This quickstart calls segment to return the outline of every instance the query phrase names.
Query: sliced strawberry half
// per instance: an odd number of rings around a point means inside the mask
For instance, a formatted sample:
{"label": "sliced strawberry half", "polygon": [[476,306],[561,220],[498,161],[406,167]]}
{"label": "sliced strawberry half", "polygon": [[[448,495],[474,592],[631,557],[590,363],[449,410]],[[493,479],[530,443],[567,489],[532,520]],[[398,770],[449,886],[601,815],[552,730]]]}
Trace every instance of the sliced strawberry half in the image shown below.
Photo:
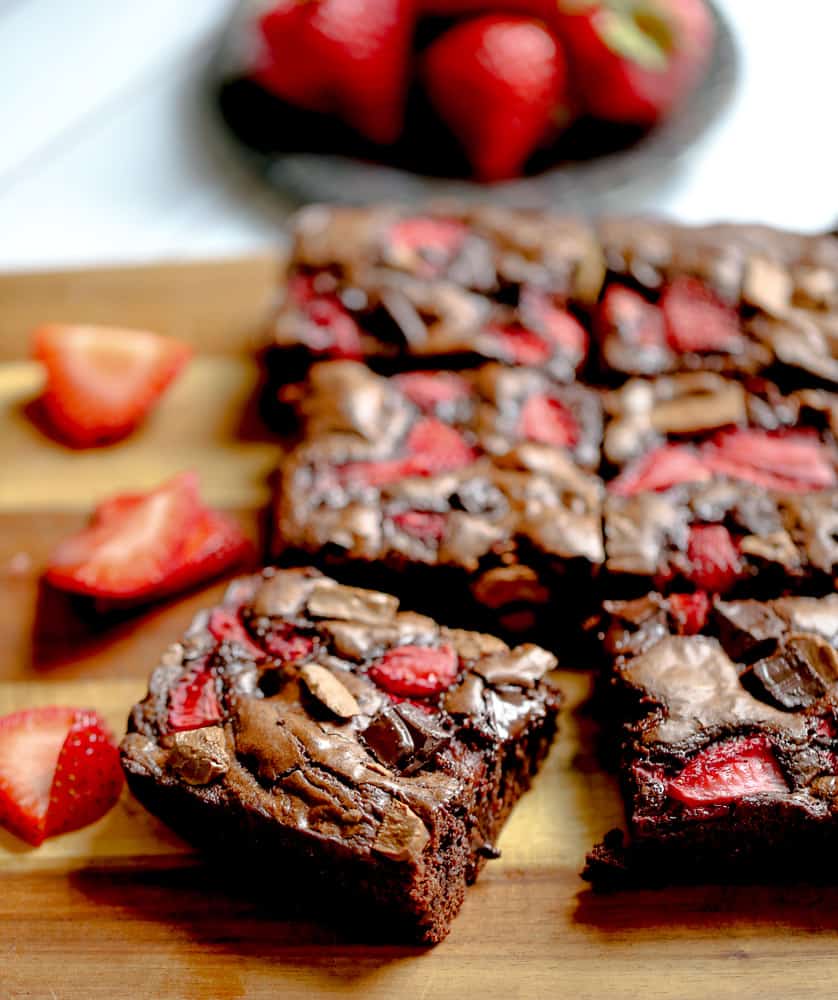
{"label": "sliced strawberry half", "polygon": [[695,524],[690,527],[687,548],[689,567],[686,577],[698,588],[711,593],[725,593],[741,578],[743,569],[737,544],[728,529],[718,524]]}
{"label": "sliced strawberry half", "polygon": [[415,423],[407,436],[406,447],[408,458],[406,465],[409,475],[428,476],[442,472],[460,469],[474,462],[478,456],[476,450],[469,445],[458,431],[441,421],[434,418],[426,418]]}
{"label": "sliced strawberry half", "polygon": [[713,475],[702,458],[701,459],[690,446],[668,444],[655,449],[628,465],[608,486],[609,491],[618,496],[632,496],[642,492],[662,491],[683,483],[692,483],[709,481]]}
{"label": "sliced strawberry half", "polygon": [[217,692],[215,676],[208,668],[206,659],[195,662],[170,691],[167,718],[167,727],[171,732],[192,730],[216,724],[223,718]]}
{"label": "sliced strawberry half", "polygon": [[659,305],[665,321],[667,341],[672,348],[679,352],[714,352],[735,353],[741,350],[744,342],[736,312],[722,302],[712,290],[696,279],[684,276],[677,278],[662,291]]}
{"label": "sliced strawberry half", "polygon": [[208,623],[207,628],[211,635],[220,643],[227,642],[237,648],[248,657],[254,660],[260,660],[265,658],[265,652],[253,642],[237,614],[226,609],[218,608],[211,613]]}
{"label": "sliced strawberry half", "polygon": [[89,325],[46,325],[37,329],[33,336],[34,355],[46,368],[46,385],[42,399],[43,409],[54,431],[62,440],[77,447],[87,447],[116,440],[126,435],[138,425],[191,357],[193,351],[185,343],[150,332]]}
{"label": "sliced strawberry half", "polygon": [[202,510],[196,476],[191,473],[183,473],[143,497],[133,496],[110,502],[95,514],[89,527],[60,544],[50,559],[45,579],[60,589],[118,601],[143,599],[164,591],[172,575],[179,568],[185,540],[198,523]]}
{"label": "sliced strawberry half", "polygon": [[836,485],[835,466],[828,452],[815,435],[797,431],[773,432],[756,429],[735,429],[719,433],[702,451],[703,461],[713,473],[751,482],[771,489],[806,492],[830,488]]}
{"label": "sliced strawberry half", "polygon": [[525,326],[530,328],[547,337],[549,341],[562,349],[564,353],[581,362],[587,354],[588,344],[588,335],[585,329],[571,313],[557,304],[554,297],[533,286],[524,286],[520,292],[519,311]]}
{"label": "sliced strawberry half", "polygon": [[181,592],[220,575],[234,566],[238,566],[253,555],[254,547],[237,522],[228,515],[206,508],[201,514],[186,538],[175,568],[171,572],[159,594],[172,594]]}
{"label": "sliced strawberry half", "polygon": [[289,295],[303,313],[302,340],[311,351],[335,358],[358,360],[362,358],[361,332],[357,323],[334,293],[320,294],[316,288],[316,275],[296,274],[289,281]]}
{"label": "sliced strawberry half", "polygon": [[95,712],[55,706],[17,712],[0,719],[0,823],[33,846],[39,845],[46,837],[80,827],[98,819],[114,804],[122,788],[122,773],[116,748],[109,730]]}
{"label": "sliced strawberry half", "polygon": [[393,383],[412,403],[425,413],[433,414],[441,406],[454,404],[469,398],[471,394],[469,385],[461,376],[447,372],[413,372],[394,376]]}
{"label": "sliced strawberry half", "polygon": [[658,307],[650,303],[638,293],[624,286],[612,284],[606,290],[597,310],[595,324],[600,335],[604,337],[614,334],[627,345],[645,348],[665,348],[667,340],[663,314]]}
{"label": "sliced strawberry half", "polygon": [[444,537],[447,525],[447,519],[444,513],[414,510],[409,510],[392,515],[392,521],[399,529],[412,536],[424,541],[438,543]]}
{"label": "sliced strawberry half", "polygon": [[670,797],[689,806],[698,806],[729,803],[747,796],[765,794],[774,795],[788,792],[788,786],[768,738],[763,736],[751,736],[724,741],[700,752],[689,761],[677,777],[667,783],[667,792]]}
{"label": "sliced strawberry half", "polygon": [[702,590],[687,594],[681,593],[673,593],[668,599],[669,611],[679,635],[694,635],[700,633],[707,623],[711,607],[711,602],[707,593]]}
{"label": "sliced strawberry half", "polygon": [[517,428],[519,436],[529,440],[564,448],[571,448],[577,444],[579,437],[579,426],[573,414],[568,407],[557,398],[544,394],[537,394],[529,397],[524,404],[520,414]]}
{"label": "sliced strawberry half", "polygon": [[390,694],[403,697],[425,697],[446,690],[455,681],[458,671],[458,657],[453,648],[445,645],[438,648],[410,645],[392,648],[370,666],[369,675],[376,684]]}
{"label": "sliced strawberry half", "polygon": [[432,277],[443,273],[447,267],[460,250],[468,233],[468,228],[461,222],[451,219],[418,216],[401,220],[389,229],[388,240],[392,251],[396,258],[412,262],[417,261],[421,264],[418,269],[423,276]]}
{"label": "sliced strawberry half", "polygon": [[46,836],[50,837],[84,827],[100,819],[115,805],[121,793],[124,781],[118,749],[111,732],[102,719],[93,711],[79,711],[76,715],[59,754],[52,783],[46,821]]}

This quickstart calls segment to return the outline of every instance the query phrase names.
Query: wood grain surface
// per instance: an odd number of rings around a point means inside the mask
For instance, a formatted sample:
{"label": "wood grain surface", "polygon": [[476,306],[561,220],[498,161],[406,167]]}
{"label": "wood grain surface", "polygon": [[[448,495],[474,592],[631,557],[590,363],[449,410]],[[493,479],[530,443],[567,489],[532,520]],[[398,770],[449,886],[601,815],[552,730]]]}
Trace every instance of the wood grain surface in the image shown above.
{"label": "wood grain surface", "polygon": [[[255,900],[201,860],[126,794],[113,812],[91,828],[55,839],[35,851],[0,832],[0,999],[183,998],[296,997],[433,998],[655,998],[830,997],[838,980],[838,890],[818,887],[702,887],[598,897],[577,877],[586,850],[621,817],[614,781],[598,768],[594,751],[595,726],[584,706],[591,680],[586,673],[562,671],[559,678],[569,697],[560,738],[533,790],[518,806],[501,840],[503,858],[488,865],[446,941],[431,951],[374,944],[358,926],[350,936],[312,918],[303,900],[281,896]],[[237,513],[257,538],[277,446],[251,416],[259,370],[249,357],[270,298],[275,262],[260,260],[0,279],[0,711],[53,702],[98,707],[121,733],[127,712],[164,645],[178,636],[198,607],[220,596],[223,583],[118,621],[97,621],[39,587],[39,575],[52,545],[82,522],[92,501],[117,489],[146,486],[187,465],[199,469],[208,499]],[[89,452],[73,452],[48,439],[32,419],[41,373],[27,359],[27,327],[45,318],[96,319],[158,327],[189,337],[202,352],[144,429],[124,444]]]}

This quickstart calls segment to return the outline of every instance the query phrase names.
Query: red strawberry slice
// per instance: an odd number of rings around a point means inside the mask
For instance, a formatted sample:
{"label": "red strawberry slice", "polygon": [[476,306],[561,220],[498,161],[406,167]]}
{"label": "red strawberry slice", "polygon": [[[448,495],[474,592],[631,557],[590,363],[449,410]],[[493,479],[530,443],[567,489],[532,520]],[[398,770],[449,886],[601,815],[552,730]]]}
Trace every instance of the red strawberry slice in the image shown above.
{"label": "red strawberry slice", "polygon": [[544,394],[529,396],[522,408],[518,423],[518,434],[525,439],[564,448],[572,448],[579,440],[579,429],[576,419],[568,407],[558,399]]}
{"label": "red strawberry slice", "polygon": [[289,281],[289,295],[303,314],[303,324],[300,336],[305,345],[313,352],[336,358],[360,360],[362,356],[361,332],[358,325],[334,293],[322,294],[316,290],[316,276],[296,274]]}
{"label": "red strawberry slice", "polygon": [[160,594],[172,594],[181,592],[220,575],[232,567],[237,566],[253,555],[253,545],[243,532],[239,524],[229,516],[212,510],[204,510],[186,538],[177,565],[169,575]]}
{"label": "red strawberry slice", "polygon": [[678,776],[667,783],[667,792],[670,797],[689,806],[697,806],[729,803],[747,796],[766,794],[773,795],[787,793],[788,786],[769,741],[764,735],[731,739],[711,746],[690,759]]}
{"label": "red strawberry slice", "polygon": [[185,540],[198,522],[202,511],[195,474],[185,472],[143,497],[131,496],[112,501],[95,513],[90,526],[60,544],[50,560],[45,578],[53,585],[65,590],[117,601],[141,600],[165,591],[172,575],[180,566]]}
{"label": "red strawberry slice", "polygon": [[[61,833],[96,820],[114,804],[122,786],[122,774],[113,740],[103,721],[94,712],[55,706],[17,712],[0,719],[0,823],[33,846],[40,845],[46,836]],[[77,802],[68,803],[69,787],[76,789]]]}
{"label": "red strawberry slice", "polygon": [[450,219],[426,217],[414,217],[399,221],[390,228],[388,238],[391,250],[396,259],[415,264],[420,274],[426,278],[442,274],[461,248],[468,233],[468,228],[463,223]]}
{"label": "red strawberry slice", "polygon": [[711,479],[712,475],[705,462],[688,445],[676,445],[668,444],[653,450],[627,466],[608,486],[609,491],[618,496],[632,496],[642,492],[662,491],[683,483],[705,482]]}
{"label": "red strawberry slice", "polygon": [[425,413],[433,413],[441,406],[457,403],[470,397],[471,393],[468,383],[461,377],[455,374],[446,372],[429,373],[421,372],[413,372],[395,376],[392,381],[402,393],[416,406]]}
{"label": "red strawberry slice", "polygon": [[33,336],[34,355],[46,368],[46,385],[42,399],[43,408],[55,433],[72,446],[87,447],[116,440],[125,436],[143,420],[158,399],[191,357],[192,349],[185,343],[150,332],[88,325],[46,325],[36,330]]}
{"label": "red strawberry slice", "polygon": [[703,459],[708,468],[717,474],[751,482],[772,489],[805,492],[833,487],[836,483],[835,467],[827,451],[814,434],[802,432],[772,432],[761,430],[737,429],[719,433],[703,450]]}
{"label": "red strawberry slice", "polygon": [[112,734],[104,722],[95,712],[83,711],[77,713],[59,754],[51,789],[46,821],[46,836],[53,836],[85,827],[103,817],[118,801],[124,781],[118,750]]}
{"label": "red strawberry slice", "polygon": [[524,286],[520,292],[519,310],[524,326],[544,335],[547,339],[573,358],[584,359],[587,353],[588,343],[588,335],[584,328],[569,311],[558,306],[553,297],[532,286]]}
{"label": "red strawberry slice", "polygon": [[703,591],[697,591],[689,594],[675,593],[668,598],[669,610],[679,635],[694,635],[700,633],[707,623],[711,607],[709,595]]}
{"label": "red strawberry slice", "polygon": [[169,694],[167,722],[168,729],[173,732],[197,729],[216,724],[222,720],[222,714],[213,673],[207,667],[207,659],[195,663],[189,668]]}
{"label": "red strawberry slice", "polygon": [[229,643],[243,652],[249,657],[255,660],[259,660],[265,658],[265,652],[252,641],[238,615],[225,609],[218,608],[214,610],[210,616],[207,628],[211,635],[220,643]]}
{"label": "red strawberry slice", "polygon": [[443,513],[414,510],[409,510],[393,515],[392,520],[399,529],[412,536],[424,541],[438,543],[444,537],[447,525],[447,518]]}
{"label": "red strawberry slice", "polygon": [[438,648],[410,645],[391,648],[369,668],[369,675],[376,684],[391,694],[404,697],[423,697],[438,693],[448,688],[455,681],[458,671],[458,657],[452,647],[445,645]]}
{"label": "red strawberry slice", "polygon": [[737,316],[734,310],[725,305],[712,290],[698,280],[688,277],[679,277],[665,288],[659,301],[666,327],[667,341],[672,348],[679,352],[714,352],[736,353],[741,350],[744,343]]}
{"label": "red strawberry slice", "polygon": [[666,330],[662,312],[637,292],[617,284],[612,284],[606,290],[602,300],[597,309],[595,324],[599,333],[603,338],[614,334],[627,345],[648,348],[664,348],[666,344]]}
{"label": "red strawberry slice", "polygon": [[738,548],[730,532],[723,525],[713,524],[695,524],[690,527],[687,548],[687,554],[690,565],[687,577],[697,588],[713,593],[725,593],[741,578],[743,568],[740,560]]}
{"label": "red strawberry slice", "polygon": [[408,435],[406,442],[406,449],[409,456],[405,464],[409,475],[428,476],[465,467],[475,461],[478,456],[476,450],[469,445],[458,431],[435,418],[425,418],[415,423]]}
{"label": "red strawberry slice", "polygon": [[510,363],[526,366],[540,365],[549,360],[553,351],[546,339],[532,330],[518,324],[492,324],[485,328],[485,333],[497,341],[499,355]]}
{"label": "red strawberry slice", "polygon": [[267,652],[273,657],[285,663],[296,662],[304,659],[312,654],[314,647],[314,641],[311,637],[300,634],[292,625],[286,624],[282,629],[268,634],[263,640]]}

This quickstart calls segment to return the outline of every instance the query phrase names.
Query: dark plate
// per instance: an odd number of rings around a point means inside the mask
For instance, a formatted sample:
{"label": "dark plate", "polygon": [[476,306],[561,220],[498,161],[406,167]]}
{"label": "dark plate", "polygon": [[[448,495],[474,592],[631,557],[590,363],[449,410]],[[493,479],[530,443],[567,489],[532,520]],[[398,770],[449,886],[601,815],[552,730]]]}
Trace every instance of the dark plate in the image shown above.
{"label": "dark plate", "polygon": [[[376,201],[420,202],[443,198],[474,201],[487,199],[521,207],[559,206],[581,212],[634,200],[665,181],[689,146],[699,138],[722,111],[734,89],[739,58],[731,29],[716,7],[710,6],[716,23],[716,38],[711,65],[705,78],[674,117],[649,132],[582,121],[562,138],[562,150],[573,150],[573,158],[546,164],[532,160],[530,174],[522,179],[487,185],[460,178],[435,175],[438,163],[427,160],[427,150],[442,151],[444,163],[467,168],[442,131],[428,138],[433,122],[417,93],[412,94],[410,115],[423,122],[422,141],[413,146],[407,140],[387,150],[387,164],[376,158],[382,151],[363,145],[354,134],[324,117],[292,109],[241,76],[239,71],[248,3],[239,7],[210,65],[212,96],[216,122],[238,151],[277,191],[300,202],[327,201],[362,203]],[[419,165],[419,171],[406,169],[406,164]]]}

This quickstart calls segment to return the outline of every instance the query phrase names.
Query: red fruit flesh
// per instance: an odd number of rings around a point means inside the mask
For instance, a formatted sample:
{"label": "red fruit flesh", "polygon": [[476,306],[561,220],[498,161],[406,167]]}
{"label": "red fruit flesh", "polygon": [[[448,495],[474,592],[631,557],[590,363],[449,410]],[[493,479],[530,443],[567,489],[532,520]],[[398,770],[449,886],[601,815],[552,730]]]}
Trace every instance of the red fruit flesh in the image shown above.
{"label": "red fruit flesh", "polygon": [[447,525],[447,519],[444,513],[410,510],[393,515],[392,520],[399,529],[412,536],[425,541],[438,543],[444,537]]}
{"label": "red fruit flesh", "polygon": [[703,591],[698,591],[689,594],[677,593],[671,595],[668,600],[670,614],[677,629],[679,635],[694,635],[700,633],[707,623],[711,607],[711,602],[708,594]]}
{"label": "red fruit flesh", "polygon": [[175,567],[169,575],[161,592],[167,594],[179,593],[218,576],[234,566],[238,566],[253,554],[253,545],[244,534],[238,523],[227,515],[211,510],[204,510],[186,538]]}
{"label": "red fruit flesh", "polygon": [[215,678],[206,665],[206,659],[195,663],[169,693],[167,724],[168,729],[173,732],[192,730],[215,724],[223,720],[217,693]]}
{"label": "red fruit flesh", "polygon": [[207,627],[209,632],[219,643],[228,642],[254,660],[259,660],[265,658],[265,652],[252,641],[239,617],[234,612],[219,608],[214,610],[210,616]]}
{"label": "red fruit flesh", "polygon": [[525,439],[564,448],[572,448],[579,440],[579,428],[576,420],[571,411],[560,400],[543,394],[529,396],[522,408],[518,424],[518,434]]}
{"label": "red fruit flesh", "polygon": [[310,656],[314,648],[314,642],[312,638],[301,634],[291,625],[285,625],[281,630],[270,633],[263,640],[265,648],[271,657],[278,659],[284,663],[297,662]]}
{"label": "red fruit flesh", "polygon": [[830,455],[814,434],[790,431],[777,433],[760,430],[735,429],[718,434],[703,450],[703,461],[713,473],[751,482],[771,489],[804,492],[826,489],[836,485],[835,467]]}
{"label": "red fruit flesh", "polygon": [[735,353],[741,350],[744,342],[735,311],[724,304],[711,289],[697,280],[689,277],[679,277],[665,288],[660,299],[660,308],[664,318],[668,343],[677,352],[716,352]]}
{"label": "red fruit flesh", "polygon": [[519,175],[529,157],[555,126],[554,111],[562,102],[566,85],[566,74],[563,56],[552,34],[538,21],[508,15],[488,15],[464,21],[447,30],[425,51],[424,78],[430,101],[465,150],[477,178],[484,181],[495,181]]}
{"label": "red fruit flesh", "polygon": [[650,303],[638,293],[620,285],[610,285],[606,290],[602,300],[597,309],[595,324],[601,336],[616,334],[626,345],[650,348],[664,348],[666,344],[666,332],[663,315],[658,307]]}
{"label": "red fruit flesh", "polygon": [[666,490],[678,484],[709,481],[713,476],[704,462],[688,445],[664,445],[650,452],[627,466],[608,486],[609,491],[618,496],[632,496],[642,492],[650,492]]}
{"label": "red fruit flesh", "polygon": [[787,793],[788,786],[773,751],[770,741],[763,735],[732,739],[712,746],[691,758],[678,776],[667,783],[667,792],[670,797],[689,806],[698,806],[729,803],[747,796],[764,794],[773,795]]}
{"label": "red fruit flesh", "polygon": [[382,486],[397,482],[411,473],[404,459],[392,459],[388,460],[349,463],[337,468],[339,479],[342,483],[349,486],[359,484],[374,487]]}
{"label": "red fruit flesh", "polygon": [[408,458],[405,464],[408,475],[429,476],[442,472],[455,470],[465,467],[477,459],[477,453],[464,439],[458,431],[434,418],[426,418],[417,422],[408,434],[406,445]]}
{"label": "red fruit flesh", "polygon": [[455,681],[458,671],[458,656],[451,646],[435,648],[409,645],[397,647],[389,650],[369,668],[369,676],[380,687],[391,694],[403,697],[424,697],[438,693],[448,688]]}
{"label": "red fruit flesh", "polygon": [[583,360],[587,353],[588,341],[587,332],[571,313],[556,304],[553,297],[532,286],[524,286],[520,293],[519,311],[526,326],[543,335],[552,343],[574,358]]}
{"label": "red fruit flesh", "polygon": [[47,378],[42,403],[53,430],[66,442],[77,447],[88,447],[122,438],[138,425],[191,357],[192,349],[182,342],[150,332],[97,326],[47,325],[36,330],[33,336],[34,356],[45,365]]}
{"label": "red fruit flesh", "polygon": [[731,534],[723,525],[713,524],[695,524],[690,527],[687,548],[687,554],[690,566],[686,576],[697,588],[712,593],[723,593],[729,590],[742,576],[742,567],[737,546]]}
{"label": "red fruit flesh", "polygon": [[124,782],[118,749],[110,730],[95,712],[79,711],[76,716],[60,751],[52,783],[46,821],[46,836],[50,837],[84,827],[103,817],[118,801]]}
{"label": "red fruit flesh", "polygon": [[470,397],[470,390],[467,382],[456,374],[444,372],[433,373],[415,372],[394,376],[393,381],[399,390],[416,406],[425,413],[434,413],[439,406],[455,403]]}
{"label": "red fruit flesh", "polygon": [[289,295],[303,313],[304,321],[301,338],[307,347],[313,352],[335,358],[358,360],[362,358],[361,332],[358,325],[336,295],[317,293],[315,286],[316,277],[309,275],[295,275],[289,284]]}
{"label": "red fruit flesh", "polygon": [[65,590],[117,601],[144,599],[164,591],[173,572],[179,567],[185,540],[198,523],[202,511],[195,474],[183,473],[147,495],[117,498],[107,503],[95,514],[90,526],[60,544],[50,559],[45,578],[53,585]]}
{"label": "red fruit flesh", "polygon": [[463,223],[453,220],[420,216],[401,220],[391,227],[389,233],[389,244],[396,259],[403,257],[411,261],[418,259],[421,263],[420,271],[428,278],[442,273],[461,248],[469,230]]}
{"label": "red fruit flesh", "polygon": [[496,339],[499,344],[500,353],[504,359],[511,363],[526,366],[543,364],[551,358],[552,350],[546,339],[532,330],[516,324],[501,325],[493,324],[486,328],[485,333]]}

